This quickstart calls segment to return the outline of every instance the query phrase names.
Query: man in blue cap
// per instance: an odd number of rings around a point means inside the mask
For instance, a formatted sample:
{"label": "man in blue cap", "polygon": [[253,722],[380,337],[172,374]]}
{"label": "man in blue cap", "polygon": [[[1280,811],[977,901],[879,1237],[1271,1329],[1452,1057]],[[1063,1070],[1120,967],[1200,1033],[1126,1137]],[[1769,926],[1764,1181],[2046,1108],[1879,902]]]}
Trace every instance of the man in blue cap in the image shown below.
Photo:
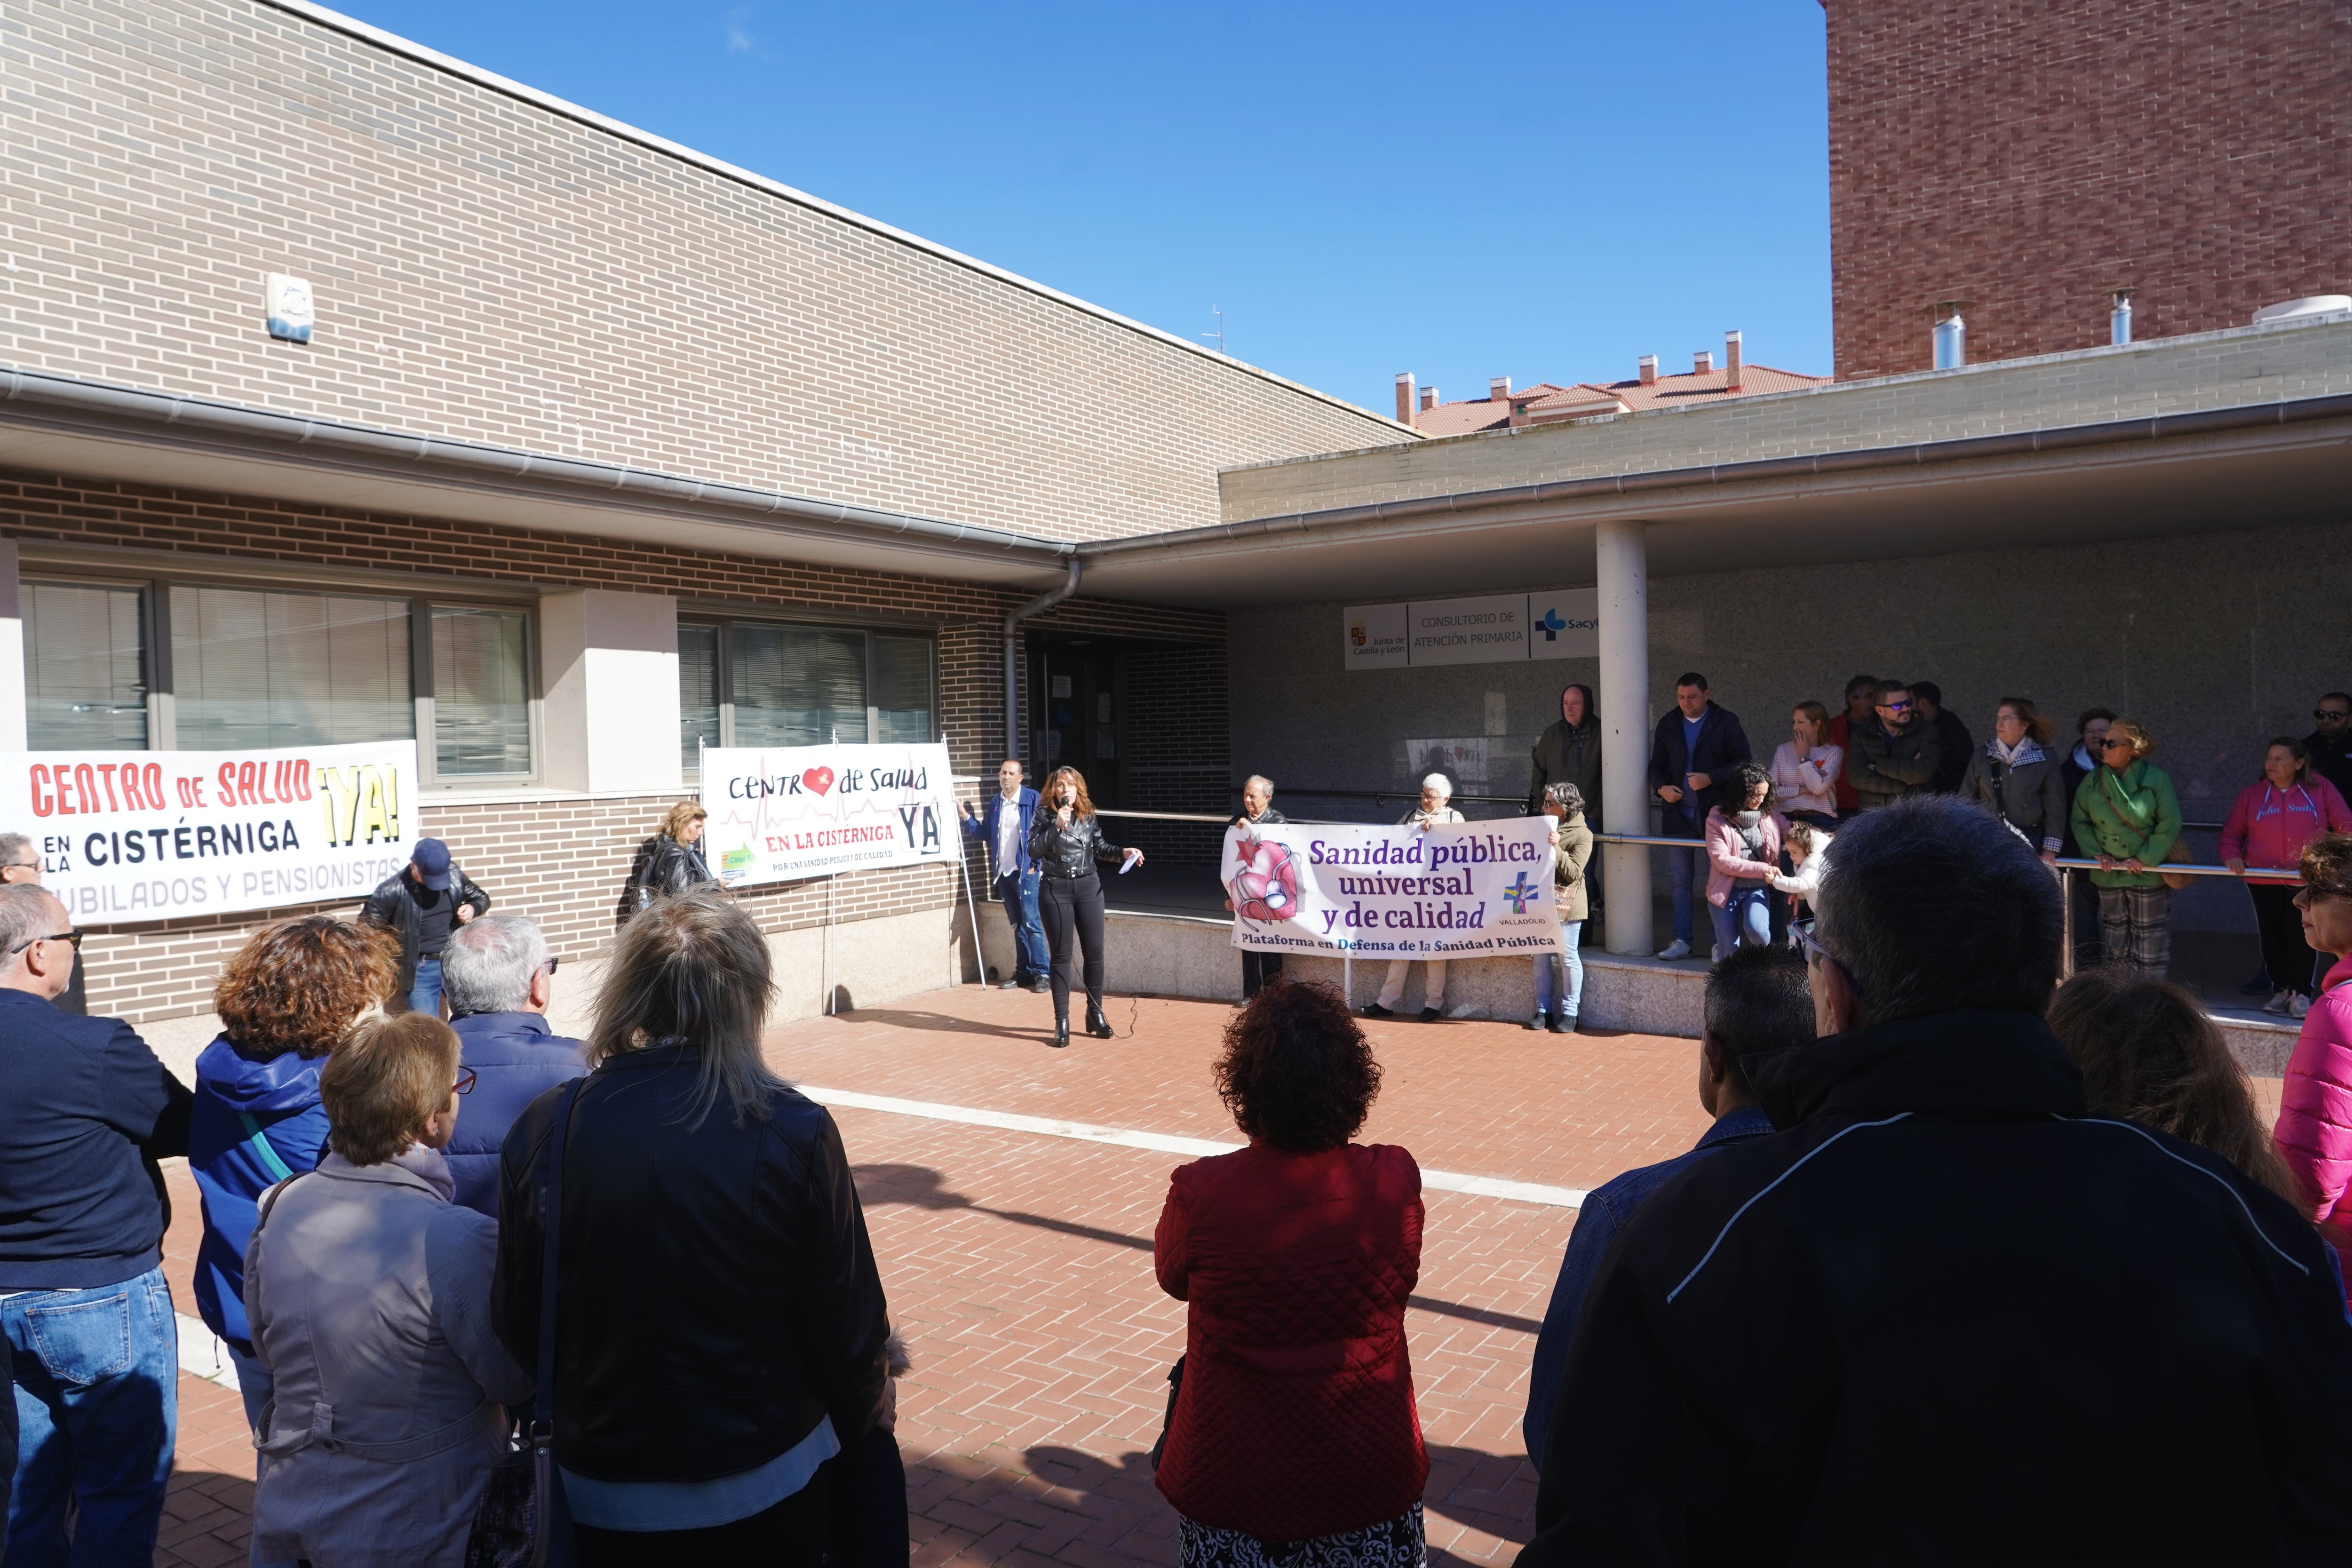
{"label": "man in blue cap", "polygon": [[436,838],[418,839],[409,867],[379,885],[361,907],[360,919],[393,931],[401,943],[400,968],[393,997],[387,999],[387,1009],[440,1014],[442,992],[442,954],[452,930],[488,911],[492,900],[452,862],[446,845]]}

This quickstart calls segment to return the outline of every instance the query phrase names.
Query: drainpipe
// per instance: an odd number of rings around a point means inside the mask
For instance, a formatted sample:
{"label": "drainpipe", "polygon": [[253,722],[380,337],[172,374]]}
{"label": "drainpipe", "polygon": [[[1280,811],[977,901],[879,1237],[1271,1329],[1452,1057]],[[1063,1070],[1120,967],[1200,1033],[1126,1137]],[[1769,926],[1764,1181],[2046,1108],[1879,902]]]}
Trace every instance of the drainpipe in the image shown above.
{"label": "drainpipe", "polygon": [[1006,709],[1006,759],[1022,758],[1018,697],[1019,675],[1018,622],[1053,606],[1075,594],[1080,585],[1084,561],[1074,553],[1068,560],[1066,584],[1014,609],[1005,618],[1003,632],[1003,675]]}

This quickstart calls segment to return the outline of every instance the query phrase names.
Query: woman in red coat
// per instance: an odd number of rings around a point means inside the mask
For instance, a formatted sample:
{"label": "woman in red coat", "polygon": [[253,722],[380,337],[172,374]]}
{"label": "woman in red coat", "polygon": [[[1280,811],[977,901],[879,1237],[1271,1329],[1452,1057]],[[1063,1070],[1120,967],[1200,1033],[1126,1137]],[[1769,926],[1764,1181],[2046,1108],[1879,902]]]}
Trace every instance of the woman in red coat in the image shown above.
{"label": "woman in red coat", "polygon": [[1189,1303],[1186,1353],[1156,1482],[1179,1513],[1181,1562],[1190,1568],[1252,1568],[1278,1560],[1352,1568],[1409,1568],[1424,1558],[1421,1497],[1429,1468],[1415,1407],[1404,1330],[1405,1305],[1417,1279],[1423,1212],[1418,1167],[1403,1148],[1350,1143],[1378,1090],[1381,1070],[1346,1004],[1330,989],[1297,983],[1269,985],[1233,1021],[1215,1070],[1220,1095],[1250,1141],[1247,1148],[1178,1168],[1157,1232],[1154,1261],[1162,1289]]}

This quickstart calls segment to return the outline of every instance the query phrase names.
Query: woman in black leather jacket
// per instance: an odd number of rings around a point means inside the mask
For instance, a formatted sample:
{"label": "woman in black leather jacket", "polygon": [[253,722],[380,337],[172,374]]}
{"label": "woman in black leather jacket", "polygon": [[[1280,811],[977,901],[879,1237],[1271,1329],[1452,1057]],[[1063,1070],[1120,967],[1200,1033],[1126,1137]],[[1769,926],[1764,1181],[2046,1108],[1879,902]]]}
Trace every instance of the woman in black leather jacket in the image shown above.
{"label": "woman in black leather jacket", "polygon": [[620,918],[623,923],[657,899],[671,897],[719,881],[710,872],[700,844],[707,822],[707,812],[694,800],[680,800],[669,809],[659,830],[640,846],[624,897]]}
{"label": "woman in black leather jacket", "polygon": [[1116,864],[1129,856],[1137,865],[1144,858],[1139,849],[1116,847],[1106,842],[1080,773],[1067,766],[1056,769],[1046,781],[1028,840],[1027,851],[1041,871],[1039,909],[1048,942],[1055,1018],[1055,1047],[1067,1045],[1073,936],[1083,952],[1087,1032],[1106,1039],[1114,1034],[1102,1011],[1104,921],[1104,897],[1097,862]]}

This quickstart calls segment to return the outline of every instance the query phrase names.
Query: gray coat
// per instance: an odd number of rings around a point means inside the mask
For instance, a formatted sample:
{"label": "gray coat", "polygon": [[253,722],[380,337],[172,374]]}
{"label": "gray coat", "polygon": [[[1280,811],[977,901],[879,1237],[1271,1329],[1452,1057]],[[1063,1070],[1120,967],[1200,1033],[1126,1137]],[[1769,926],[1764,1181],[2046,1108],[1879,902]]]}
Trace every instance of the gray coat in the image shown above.
{"label": "gray coat", "polygon": [[507,1406],[528,1399],[533,1384],[493,1334],[489,1309],[498,1223],[450,1201],[451,1177],[440,1154],[418,1147],[391,1162],[361,1167],[330,1152],[316,1171],[275,1187],[246,1254],[245,1298],[257,1356],[274,1376],[273,1398],[265,1409],[251,1530],[256,1561],[306,1559],[320,1568],[460,1568],[470,1527],[492,1464],[505,1449]]}
{"label": "gray coat", "polygon": [[2063,850],[2068,837],[2071,802],[2062,770],[2062,753],[2053,753],[2037,744],[2031,746],[2013,768],[1992,758],[1989,743],[1975,750],[1969,761],[1961,793],[2002,818],[2022,834],[2035,851]]}

